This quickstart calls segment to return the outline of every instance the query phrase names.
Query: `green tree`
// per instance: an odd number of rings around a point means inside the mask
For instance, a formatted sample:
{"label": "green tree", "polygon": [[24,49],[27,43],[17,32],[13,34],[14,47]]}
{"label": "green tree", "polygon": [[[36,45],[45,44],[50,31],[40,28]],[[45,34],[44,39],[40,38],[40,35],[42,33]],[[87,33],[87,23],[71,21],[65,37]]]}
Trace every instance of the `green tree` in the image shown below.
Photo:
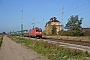
{"label": "green tree", "polygon": [[52,28],[52,34],[57,34],[56,28],[57,29],[55,25],[53,25]]}
{"label": "green tree", "polygon": [[52,33],[52,26],[49,26],[45,28],[44,35],[51,35]]}
{"label": "green tree", "polygon": [[82,26],[81,26],[83,18],[82,17],[79,21],[78,16],[79,15],[74,16],[72,15],[68,20],[67,25],[66,23],[65,29],[67,29],[71,36],[79,36],[83,35],[82,30],[81,32]]}
{"label": "green tree", "polygon": [[3,34],[6,34],[4,31]]}

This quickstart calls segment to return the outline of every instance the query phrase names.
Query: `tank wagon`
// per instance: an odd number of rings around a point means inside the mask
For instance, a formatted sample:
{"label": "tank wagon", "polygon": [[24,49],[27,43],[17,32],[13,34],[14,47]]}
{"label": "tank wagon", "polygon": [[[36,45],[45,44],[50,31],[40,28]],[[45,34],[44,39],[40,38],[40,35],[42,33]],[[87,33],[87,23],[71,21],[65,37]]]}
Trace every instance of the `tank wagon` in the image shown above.
{"label": "tank wagon", "polygon": [[20,36],[21,32],[22,31],[17,31],[16,34],[18,36]]}
{"label": "tank wagon", "polygon": [[22,33],[23,31],[23,35],[24,37],[28,37],[29,36],[28,31],[29,30],[23,30]]}

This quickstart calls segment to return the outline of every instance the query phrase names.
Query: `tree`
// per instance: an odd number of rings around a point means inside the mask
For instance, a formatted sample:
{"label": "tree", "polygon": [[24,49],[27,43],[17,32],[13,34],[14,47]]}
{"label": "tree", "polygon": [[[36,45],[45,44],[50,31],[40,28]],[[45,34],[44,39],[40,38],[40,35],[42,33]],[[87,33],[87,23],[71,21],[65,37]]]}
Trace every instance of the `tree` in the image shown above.
{"label": "tree", "polygon": [[45,28],[46,30],[44,32],[45,35],[51,35],[52,33],[52,28],[53,27],[49,26]]}
{"label": "tree", "polygon": [[56,28],[57,29],[55,25],[53,25],[52,28],[52,34],[57,34]]}
{"label": "tree", "polygon": [[71,36],[78,36],[83,35],[81,30],[82,28],[82,26],[81,26],[83,18],[82,17],[79,21],[78,16],[79,15],[74,16],[72,15],[68,20],[67,25],[66,23],[65,29],[68,29],[68,33],[69,32]]}
{"label": "tree", "polygon": [[6,34],[4,31],[3,34]]}

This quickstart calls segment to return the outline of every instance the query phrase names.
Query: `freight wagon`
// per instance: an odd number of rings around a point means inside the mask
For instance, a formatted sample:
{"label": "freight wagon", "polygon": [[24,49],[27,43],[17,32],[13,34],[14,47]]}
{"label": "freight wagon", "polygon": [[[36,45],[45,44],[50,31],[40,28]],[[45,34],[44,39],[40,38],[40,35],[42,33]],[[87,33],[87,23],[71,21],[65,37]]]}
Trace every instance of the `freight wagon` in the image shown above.
{"label": "freight wagon", "polygon": [[23,31],[23,35],[24,37],[28,37],[29,36],[28,31],[29,30],[23,30],[22,33]]}

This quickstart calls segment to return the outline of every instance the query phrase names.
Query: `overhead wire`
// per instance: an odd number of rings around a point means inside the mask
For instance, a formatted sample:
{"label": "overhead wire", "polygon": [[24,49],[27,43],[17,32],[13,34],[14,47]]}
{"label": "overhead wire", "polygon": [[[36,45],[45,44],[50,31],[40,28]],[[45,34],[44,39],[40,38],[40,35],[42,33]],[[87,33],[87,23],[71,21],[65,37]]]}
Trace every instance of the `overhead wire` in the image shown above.
{"label": "overhead wire", "polygon": [[65,13],[67,13],[77,9],[89,4],[90,3],[85,3],[87,4],[84,4],[74,8],[64,12]]}
{"label": "overhead wire", "polygon": [[[67,8],[75,4],[76,4],[82,0],[79,0],[67,6]],[[59,12],[61,11],[59,10],[57,11],[56,11],[52,13],[48,14],[49,16],[54,13]],[[57,16],[61,14],[62,14],[62,12],[54,15]],[[45,19],[44,20],[49,18],[47,17],[41,17]],[[46,14],[46,16],[47,16],[47,15]]]}
{"label": "overhead wire", "polygon": [[[90,2],[87,3],[82,5],[81,5],[69,10],[65,11],[64,12],[65,16],[67,12],[68,13],[72,11],[80,8],[89,4],[90,4]],[[62,12],[57,14],[54,16],[62,15]],[[72,5],[74,4],[71,4],[67,6],[67,8]],[[74,3],[75,6],[75,3],[82,1],[80,0]],[[89,8],[89,7],[88,6],[88,8]],[[84,9],[83,8],[83,10],[84,10]],[[80,9],[80,11],[81,11],[81,10]],[[77,10],[77,12],[78,12],[78,11]]]}
{"label": "overhead wire", "polygon": [[[80,8],[84,6],[88,6],[87,5],[90,4],[90,2],[88,3],[86,3],[82,5],[78,6],[75,7],[75,8],[68,10],[64,12],[64,15],[68,15],[65,13],[68,13],[72,11],[78,12],[79,11],[75,11],[75,10]],[[80,2],[82,0],[80,0],[76,1],[76,2],[69,5],[64,9],[71,7],[69,6],[72,6]],[[49,18],[47,17],[42,17],[43,18],[41,18],[43,22],[45,20]],[[62,11],[61,13],[55,14],[54,16],[62,15]],[[54,14],[53,13],[51,13],[47,15],[51,16],[50,15],[50,14]],[[83,14],[88,13],[86,12],[84,13],[80,13]],[[86,9],[82,9],[82,11],[84,10]],[[61,11],[59,10],[60,11],[55,11],[57,12]],[[88,7],[88,8],[89,8],[90,7]],[[80,11],[81,11],[81,10],[80,9]]]}
{"label": "overhead wire", "polygon": [[65,7],[66,8],[70,7],[80,2],[82,0],[79,0]]}
{"label": "overhead wire", "polygon": [[[71,7],[71,6],[76,4],[82,0],[79,0],[67,6],[66,7],[66,8]],[[62,12],[57,14],[56,15],[56,16],[62,14]],[[61,11],[59,10],[60,11],[55,11],[57,12]],[[74,7],[74,9],[75,9],[75,8]],[[64,11],[64,13],[65,13],[65,12]]]}

